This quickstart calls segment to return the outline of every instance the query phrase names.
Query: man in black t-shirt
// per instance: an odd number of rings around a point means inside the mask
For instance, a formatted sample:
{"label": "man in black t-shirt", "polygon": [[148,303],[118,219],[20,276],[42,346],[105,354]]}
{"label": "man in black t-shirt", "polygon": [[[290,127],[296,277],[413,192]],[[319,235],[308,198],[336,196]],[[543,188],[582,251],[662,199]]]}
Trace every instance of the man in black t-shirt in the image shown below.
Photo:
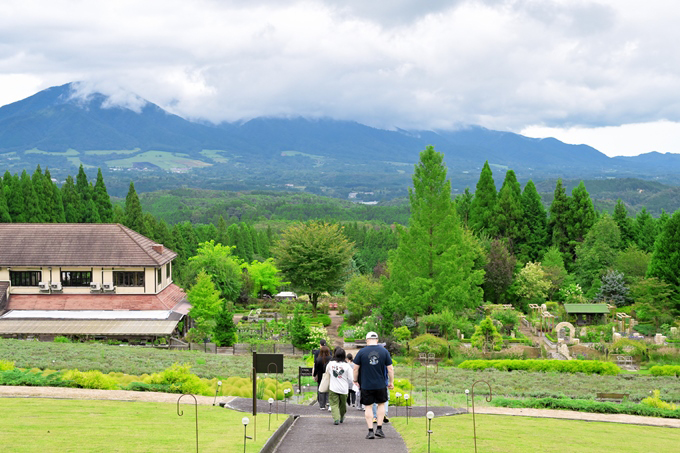
{"label": "man in black t-shirt", "polygon": [[[370,331],[366,336],[367,346],[361,349],[354,358],[354,383],[359,386],[361,393],[361,402],[365,407],[365,417],[368,428],[367,439],[384,438],[385,436],[382,430],[382,425],[385,413],[385,403],[388,397],[388,389],[394,389],[394,373],[391,356],[385,348],[378,345],[378,334]],[[377,427],[374,433],[373,426],[372,406],[375,402],[377,406]],[[388,382],[386,386],[385,375],[387,370]]]}

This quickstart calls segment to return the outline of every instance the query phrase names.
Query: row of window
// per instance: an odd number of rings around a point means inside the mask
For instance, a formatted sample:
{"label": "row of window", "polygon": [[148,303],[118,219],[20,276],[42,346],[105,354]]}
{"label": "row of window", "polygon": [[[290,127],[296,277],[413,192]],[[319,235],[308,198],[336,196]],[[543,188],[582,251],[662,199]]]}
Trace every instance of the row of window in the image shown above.
{"label": "row of window", "polygon": [[[92,281],[92,271],[61,271],[61,284],[65,287],[88,287]],[[144,272],[130,271],[113,271],[113,282],[115,286],[128,287],[144,287]],[[43,281],[41,277],[42,271],[10,271],[10,280],[12,286],[38,286],[39,282]],[[158,272],[158,284],[162,284],[161,277],[161,270],[159,267]],[[168,276],[169,274],[169,265],[168,267]]]}

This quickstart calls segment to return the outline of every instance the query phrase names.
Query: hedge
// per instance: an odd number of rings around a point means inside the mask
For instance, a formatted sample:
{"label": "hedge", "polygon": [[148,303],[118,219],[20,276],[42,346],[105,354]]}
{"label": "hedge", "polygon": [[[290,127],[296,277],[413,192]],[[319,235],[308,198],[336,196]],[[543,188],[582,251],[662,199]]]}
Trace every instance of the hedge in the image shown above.
{"label": "hedge", "polygon": [[672,410],[667,410],[629,402],[618,403],[606,402],[600,402],[592,400],[584,400],[564,398],[554,398],[526,399],[524,400],[501,398],[492,399],[492,405],[499,407],[519,408],[552,409],[571,410],[575,411],[612,414],[623,414],[669,418],[680,418],[680,409]]}
{"label": "hedge", "polygon": [[652,366],[650,369],[650,374],[657,376],[673,376],[680,377],[680,365],[665,365],[661,366]]}
{"label": "hedge", "polygon": [[482,370],[490,368],[494,368],[503,371],[510,371],[517,370],[537,372],[554,372],[577,373],[608,375],[616,375],[620,373],[620,368],[613,363],[593,360],[523,360],[503,359],[501,360],[467,360],[461,363],[458,367],[463,369]]}

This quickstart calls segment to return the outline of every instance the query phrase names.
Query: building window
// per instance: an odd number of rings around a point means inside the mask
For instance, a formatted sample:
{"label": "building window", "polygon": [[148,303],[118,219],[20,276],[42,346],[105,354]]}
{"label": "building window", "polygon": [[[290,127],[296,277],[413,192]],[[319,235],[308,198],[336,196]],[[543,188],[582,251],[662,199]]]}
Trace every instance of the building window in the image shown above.
{"label": "building window", "polygon": [[159,267],[157,270],[157,284],[160,285],[161,285],[162,281],[162,267]]}
{"label": "building window", "polygon": [[115,286],[128,287],[144,287],[144,272],[113,271],[114,284]]}
{"label": "building window", "polygon": [[12,286],[38,286],[38,284],[41,280],[41,271],[10,271],[10,281]]}
{"label": "building window", "polygon": [[166,279],[170,279],[171,273],[170,263],[167,263],[166,266]]}
{"label": "building window", "polygon": [[62,286],[67,287],[65,286],[76,287],[89,286],[92,281],[92,271],[61,271],[61,282]]}

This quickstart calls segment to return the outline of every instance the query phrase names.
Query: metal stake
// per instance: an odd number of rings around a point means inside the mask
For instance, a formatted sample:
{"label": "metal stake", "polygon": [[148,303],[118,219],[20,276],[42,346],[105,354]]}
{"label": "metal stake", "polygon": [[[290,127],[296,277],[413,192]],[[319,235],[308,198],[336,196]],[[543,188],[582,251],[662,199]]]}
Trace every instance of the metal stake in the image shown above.
{"label": "metal stake", "polygon": [[477,383],[481,382],[485,384],[489,387],[489,394],[486,398],[486,401],[489,402],[492,400],[492,390],[490,384],[486,381],[480,380],[473,383],[472,388],[472,405],[473,423],[474,437],[474,441],[475,453],[477,452],[476,437],[476,428],[475,415],[474,392],[474,387]]}
{"label": "metal stake", "polygon": [[178,416],[183,416],[183,411],[180,410],[180,406],[179,405],[181,400],[183,396],[190,396],[194,398],[195,405],[195,409],[196,431],[196,452],[198,453],[199,450],[198,445],[198,428],[197,407],[197,401],[196,397],[192,394],[183,394],[178,398],[177,403],[177,412]]}

